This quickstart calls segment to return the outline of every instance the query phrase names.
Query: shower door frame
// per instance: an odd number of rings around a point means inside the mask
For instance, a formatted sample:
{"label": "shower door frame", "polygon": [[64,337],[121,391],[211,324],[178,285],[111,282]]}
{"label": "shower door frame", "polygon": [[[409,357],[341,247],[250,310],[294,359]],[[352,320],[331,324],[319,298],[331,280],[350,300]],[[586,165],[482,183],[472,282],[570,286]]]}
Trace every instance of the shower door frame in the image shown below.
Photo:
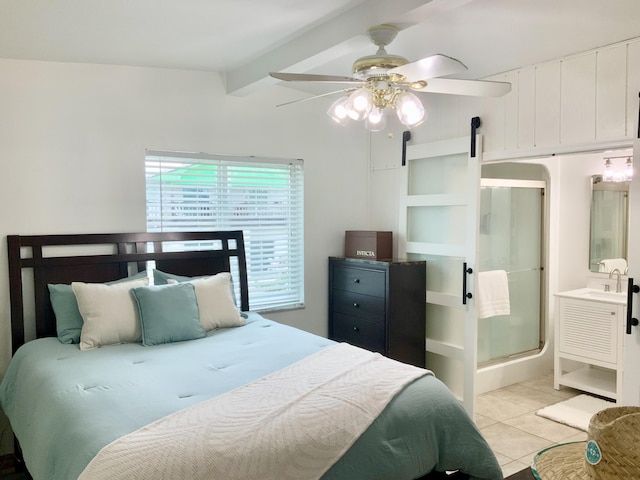
{"label": "shower door frame", "polygon": [[536,348],[506,356],[493,359],[478,364],[478,368],[482,368],[513,360],[535,355],[541,352],[545,345],[547,316],[547,271],[545,267],[547,260],[547,225],[546,221],[547,217],[547,182],[543,180],[528,180],[496,178],[481,178],[480,183],[480,190],[484,187],[507,187],[540,189],[542,192],[541,197],[540,240],[540,282],[539,289],[540,293],[539,300],[539,344],[537,350]]}

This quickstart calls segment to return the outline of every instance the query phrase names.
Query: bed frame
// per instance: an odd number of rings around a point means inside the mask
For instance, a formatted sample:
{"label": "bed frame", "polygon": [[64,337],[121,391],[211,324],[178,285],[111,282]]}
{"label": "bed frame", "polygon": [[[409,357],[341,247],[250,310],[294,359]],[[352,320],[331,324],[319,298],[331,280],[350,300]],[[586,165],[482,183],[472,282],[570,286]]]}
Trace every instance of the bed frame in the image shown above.
{"label": "bed frame", "polygon": [[[27,335],[35,338],[56,336],[55,316],[50,301],[47,283],[69,283],[73,281],[94,282],[105,282],[120,279],[144,270],[148,261],[153,260],[157,269],[178,275],[193,276],[212,274],[231,270],[231,264],[238,267],[240,292],[240,306],[242,311],[249,311],[249,299],[243,231],[221,231],[217,232],[184,232],[140,233],[8,236],[9,280],[11,311],[12,345],[13,353],[25,343]],[[432,472],[417,480],[468,480],[468,475]],[[19,442],[14,438],[15,470],[24,472],[27,478],[31,477],[23,461]],[[195,242],[197,246],[188,251],[172,251],[171,242]]]}
{"label": "bed frame", "polygon": [[[236,265],[239,272],[240,306],[242,311],[249,311],[249,301],[243,231],[219,231],[215,232],[182,232],[98,234],[7,236],[12,339],[12,353],[16,351],[26,340],[25,332],[31,333],[35,321],[35,338],[56,336],[55,318],[49,297],[48,283],[105,282],[119,279],[146,269],[146,261],[154,260],[157,269],[169,273],[188,276],[209,275],[225,271],[230,272],[232,263]],[[171,242],[195,242],[189,251],[172,251]]]}

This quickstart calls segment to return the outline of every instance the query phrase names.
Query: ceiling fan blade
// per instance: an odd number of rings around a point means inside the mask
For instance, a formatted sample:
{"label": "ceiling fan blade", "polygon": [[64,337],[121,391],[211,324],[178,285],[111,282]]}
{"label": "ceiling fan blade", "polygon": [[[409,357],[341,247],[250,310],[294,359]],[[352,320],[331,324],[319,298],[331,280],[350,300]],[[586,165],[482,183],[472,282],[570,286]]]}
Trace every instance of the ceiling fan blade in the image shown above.
{"label": "ceiling fan blade", "polygon": [[325,75],[311,74],[288,73],[282,72],[270,72],[269,75],[274,78],[285,81],[321,82],[332,83],[362,84],[365,83],[361,80],[350,77]]}
{"label": "ceiling fan blade", "polygon": [[458,60],[448,56],[440,54],[436,54],[389,70],[388,73],[402,75],[409,81],[427,80],[433,78],[463,72],[468,68]]}
{"label": "ceiling fan blade", "polygon": [[511,92],[511,84],[507,82],[486,81],[476,80],[446,79],[434,78],[426,81],[427,85],[421,88],[412,88],[413,90],[421,92],[475,96],[499,97]]}
{"label": "ceiling fan blade", "polygon": [[348,90],[337,90],[339,91],[334,91],[322,94],[315,95],[310,97],[307,97],[276,105],[276,107],[279,107],[288,105],[305,101],[323,97],[333,95],[339,93],[343,93],[346,91],[350,91]]}

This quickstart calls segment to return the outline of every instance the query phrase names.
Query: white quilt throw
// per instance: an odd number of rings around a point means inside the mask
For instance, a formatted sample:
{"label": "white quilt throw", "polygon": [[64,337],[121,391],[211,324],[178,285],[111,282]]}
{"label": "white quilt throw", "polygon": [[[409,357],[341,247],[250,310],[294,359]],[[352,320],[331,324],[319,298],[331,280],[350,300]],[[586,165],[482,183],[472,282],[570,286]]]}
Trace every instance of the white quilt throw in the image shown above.
{"label": "white quilt throw", "polygon": [[337,344],[256,381],[158,420],[105,446],[93,459],[80,476],[79,480],[123,479],[148,480],[204,479],[236,480],[295,480],[318,479],[342,456],[404,386],[429,372],[347,344]]}

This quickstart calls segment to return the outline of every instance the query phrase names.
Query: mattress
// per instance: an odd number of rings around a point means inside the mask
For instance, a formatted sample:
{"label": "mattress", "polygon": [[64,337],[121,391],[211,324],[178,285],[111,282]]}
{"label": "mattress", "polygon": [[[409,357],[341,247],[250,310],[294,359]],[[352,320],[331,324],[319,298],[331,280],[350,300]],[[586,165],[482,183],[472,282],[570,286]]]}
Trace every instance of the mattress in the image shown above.
{"label": "mattress", "polygon": [[[161,418],[259,379],[326,348],[335,342],[269,320],[255,313],[249,313],[246,326],[215,330],[202,339],[147,347],[137,344],[122,344],[81,352],[77,345],[62,344],[55,338],[38,339],[27,343],[17,351],[0,386],[0,403],[22,448],[25,462],[34,479],[68,480],[77,478],[96,454],[108,444]],[[362,478],[373,479],[414,479],[431,471],[462,470],[473,478],[491,480],[502,478],[501,470],[492,452],[458,401],[435,376],[424,376],[407,385],[387,406],[344,455],[321,477],[326,480]]]}

